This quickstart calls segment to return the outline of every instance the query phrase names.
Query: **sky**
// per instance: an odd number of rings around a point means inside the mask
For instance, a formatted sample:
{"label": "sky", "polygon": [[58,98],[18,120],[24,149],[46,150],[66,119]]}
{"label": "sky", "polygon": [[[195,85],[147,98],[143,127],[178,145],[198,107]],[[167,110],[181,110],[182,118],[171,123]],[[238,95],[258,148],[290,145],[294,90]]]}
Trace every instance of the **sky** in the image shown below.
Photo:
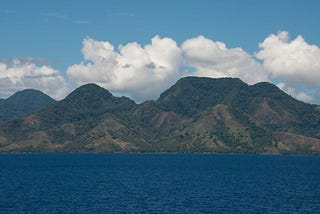
{"label": "sky", "polygon": [[162,0],[79,0],[75,1],[55,0],[1,0],[0,17],[0,97],[5,98],[18,91],[28,88],[39,89],[59,101],[78,86],[91,82],[96,83],[117,95],[128,96],[138,102],[146,100],[157,99],[162,92],[183,76],[232,77],[239,78],[250,85],[263,81],[271,82],[297,99],[310,103],[320,104],[320,41],[319,14],[320,0],[270,0],[266,1],[254,0],[186,0],[182,1]]}

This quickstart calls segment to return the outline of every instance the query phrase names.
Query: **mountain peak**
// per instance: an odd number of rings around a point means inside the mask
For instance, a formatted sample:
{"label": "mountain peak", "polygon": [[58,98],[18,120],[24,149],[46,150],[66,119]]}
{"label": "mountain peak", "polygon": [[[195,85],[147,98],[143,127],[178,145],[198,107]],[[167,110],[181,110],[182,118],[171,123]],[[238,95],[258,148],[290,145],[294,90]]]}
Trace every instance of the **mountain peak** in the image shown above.
{"label": "mountain peak", "polygon": [[277,92],[281,91],[277,86],[269,82],[260,82],[258,83],[257,83],[251,86],[253,88],[256,90],[258,89],[261,90],[270,91],[268,92],[272,91],[276,91]]}
{"label": "mountain peak", "polygon": [[17,92],[8,98],[7,100],[22,99],[29,99],[35,97],[41,96],[43,97],[47,97],[49,99],[53,100],[53,99],[39,90],[31,89],[25,89],[21,91],[19,91]]}
{"label": "mountain peak", "polygon": [[190,76],[185,76],[187,77],[184,77],[178,80],[179,81],[188,81],[192,80],[199,81],[207,80],[212,81],[217,80],[215,81],[228,80],[232,80],[230,81],[234,80],[243,82],[238,78],[230,77],[222,77],[218,78],[206,77]]}
{"label": "mountain peak", "polygon": [[202,77],[188,76],[183,78],[182,78],[175,84],[185,84],[192,85],[197,87],[201,87],[206,86],[209,84],[221,84],[240,85],[247,85],[243,81],[238,78],[226,77],[218,78]]}
{"label": "mountain peak", "polygon": [[226,99],[234,94],[241,89],[249,87],[248,85],[237,78],[219,78],[217,79],[205,77],[186,77],[181,79],[174,85],[160,95],[158,102],[163,106],[165,110],[170,111],[174,111],[180,114],[191,117],[198,112],[205,109],[213,106],[219,104],[225,103]]}
{"label": "mountain peak", "polygon": [[0,122],[1,122],[18,118],[34,112],[50,104],[55,102],[55,100],[50,97],[42,92],[38,90],[30,89],[25,89],[16,93],[8,98],[3,100],[1,100],[0,111]]}
{"label": "mountain peak", "polygon": [[107,90],[93,83],[90,83],[83,85],[76,89],[68,95],[65,99],[66,100],[73,100],[84,99],[88,101],[94,101],[97,99],[109,99],[113,97],[113,95]]}
{"label": "mountain peak", "polygon": [[77,121],[81,119],[86,120],[89,118],[95,118],[96,120],[106,113],[113,113],[121,111],[127,110],[134,107],[135,103],[131,100],[127,98],[122,98],[115,97],[107,90],[93,83],[89,83],[81,86],[72,92],[64,99],[49,107],[45,109],[38,114],[42,117],[46,124],[52,125],[52,120],[56,124],[60,124],[67,121],[72,122]]}
{"label": "mountain peak", "polygon": [[102,87],[94,83],[88,83],[83,85],[82,85],[75,90],[85,90],[92,89],[96,89],[107,90]]}

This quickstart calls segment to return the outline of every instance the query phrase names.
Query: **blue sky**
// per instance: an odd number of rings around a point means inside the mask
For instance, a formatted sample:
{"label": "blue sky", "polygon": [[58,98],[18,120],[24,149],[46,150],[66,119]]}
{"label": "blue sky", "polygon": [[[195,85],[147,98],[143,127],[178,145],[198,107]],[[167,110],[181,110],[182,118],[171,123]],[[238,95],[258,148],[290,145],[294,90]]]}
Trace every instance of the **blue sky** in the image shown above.
{"label": "blue sky", "polygon": [[[1,29],[0,44],[0,62],[6,64],[6,72],[13,67],[13,59],[19,58],[22,64],[27,62],[37,64],[33,69],[37,69],[38,64],[44,65],[57,71],[56,75],[60,75],[65,79],[66,85],[65,94],[81,83],[87,82],[91,79],[78,79],[67,74],[67,70],[73,65],[86,61],[81,51],[84,46],[84,39],[89,38],[98,42],[106,41],[114,46],[116,53],[120,44],[124,45],[135,42],[143,47],[151,43],[151,39],[157,35],[161,38],[167,37],[175,41],[179,49],[185,41],[200,35],[211,41],[221,41],[230,49],[239,47],[246,53],[250,55],[258,62],[270,59],[269,54],[257,58],[254,54],[260,51],[259,44],[272,34],[277,35],[282,31],[289,32],[290,42],[300,34],[308,45],[320,46],[319,10],[320,6],[320,1],[302,0],[261,1],[255,0],[223,0],[219,1],[199,0],[188,1],[122,0],[92,0],[88,1],[42,0],[19,1],[15,0],[2,0],[0,11],[0,25]],[[308,93],[314,102],[318,102],[318,87],[313,84],[296,84],[296,80],[290,76],[290,84],[285,75],[275,75],[273,71],[269,71],[273,76],[270,81],[276,83],[281,82],[288,92],[291,90],[293,96],[299,93]],[[130,92],[139,89],[135,86],[127,88],[107,84],[99,83],[105,87],[111,86],[110,89],[118,93],[127,94],[139,100],[156,98],[158,91],[151,95],[146,95]],[[14,88],[15,83],[9,84],[10,90],[3,89],[6,82],[4,74],[0,80],[0,93],[4,97],[17,90],[32,85],[24,83]],[[181,69],[200,70],[200,66],[190,63],[177,68]],[[170,84],[177,80],[177,75],[172,75],[165,78],[170,78]],[[50,94],[54,87],[53,83],[44,91]],[[40,89],[45,89],[43,84],[34,84]],[[63,91],[54,97],[63,97]],[[24,72],[20,65],[20,74]],[[320,72],[317,66],[314,72]],[[167,85],[158,88],[164,89]],[[188,54],[183,51],[182,55]]]}

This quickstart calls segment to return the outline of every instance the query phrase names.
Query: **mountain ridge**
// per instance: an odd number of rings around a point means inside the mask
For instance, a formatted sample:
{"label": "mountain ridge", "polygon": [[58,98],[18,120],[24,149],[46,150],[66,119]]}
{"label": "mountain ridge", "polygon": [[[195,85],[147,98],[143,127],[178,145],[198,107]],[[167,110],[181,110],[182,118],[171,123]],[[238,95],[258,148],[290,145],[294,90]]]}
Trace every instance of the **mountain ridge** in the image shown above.
{"label": "mountain ridge", "polygon": [[5,152],[138,152],[197,152],[230,153],[261,153],[280,154],[284,153],[305,154],[320,154],[320,113],[318,106],[310,105],[294,99],[270,83],[260,83],[253,85],[248,85],[239,79],[229,78],[215,79],[211,78],[185,77],[161,94],[158,100],[145,102],[138,104],[126,97],[114,97],[109,91],[94,84],[87,84],[71,92],[66,98],[30,115],[1,125],[0,130],[0,151]]}

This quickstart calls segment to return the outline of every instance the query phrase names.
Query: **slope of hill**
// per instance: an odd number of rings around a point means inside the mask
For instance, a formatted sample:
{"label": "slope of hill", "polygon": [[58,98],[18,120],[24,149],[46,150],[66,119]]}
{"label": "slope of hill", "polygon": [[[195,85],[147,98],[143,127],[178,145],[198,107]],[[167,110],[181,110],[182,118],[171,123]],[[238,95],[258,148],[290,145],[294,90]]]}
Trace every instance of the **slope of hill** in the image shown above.
{"label": "slope of hill", "polygon": [[45,94],[40,91],[31,89],[27,89],[16,93],[10,97],[6,99],[2,100],[0,100],[0,123],[6,121],[7,121],[21,117],[27,115],[36,111],[39,110],[44,107],[55,102],[52,98]]}
{"label": "slope of hill", "polygon": [[89,84],[82,86],[74,91],[63,100],[47,107],[33,114],[4,124],[0,126],[0,151],[7,152],[22,152],[29,151],[52,152],[56,151],[65,152],[212,152],[235,153],[283,153],[320,154],[320,112],[316,106],[297,101],[270,83],[260,83],[250,86],[238,79],[228,78],[215,79],[209,78],[187,77],[181,79],[174,85],[163,93],[157,101],[148,101],[138,105],[130,99],[123,97],[115,97],[106,90],[94,84]]}

